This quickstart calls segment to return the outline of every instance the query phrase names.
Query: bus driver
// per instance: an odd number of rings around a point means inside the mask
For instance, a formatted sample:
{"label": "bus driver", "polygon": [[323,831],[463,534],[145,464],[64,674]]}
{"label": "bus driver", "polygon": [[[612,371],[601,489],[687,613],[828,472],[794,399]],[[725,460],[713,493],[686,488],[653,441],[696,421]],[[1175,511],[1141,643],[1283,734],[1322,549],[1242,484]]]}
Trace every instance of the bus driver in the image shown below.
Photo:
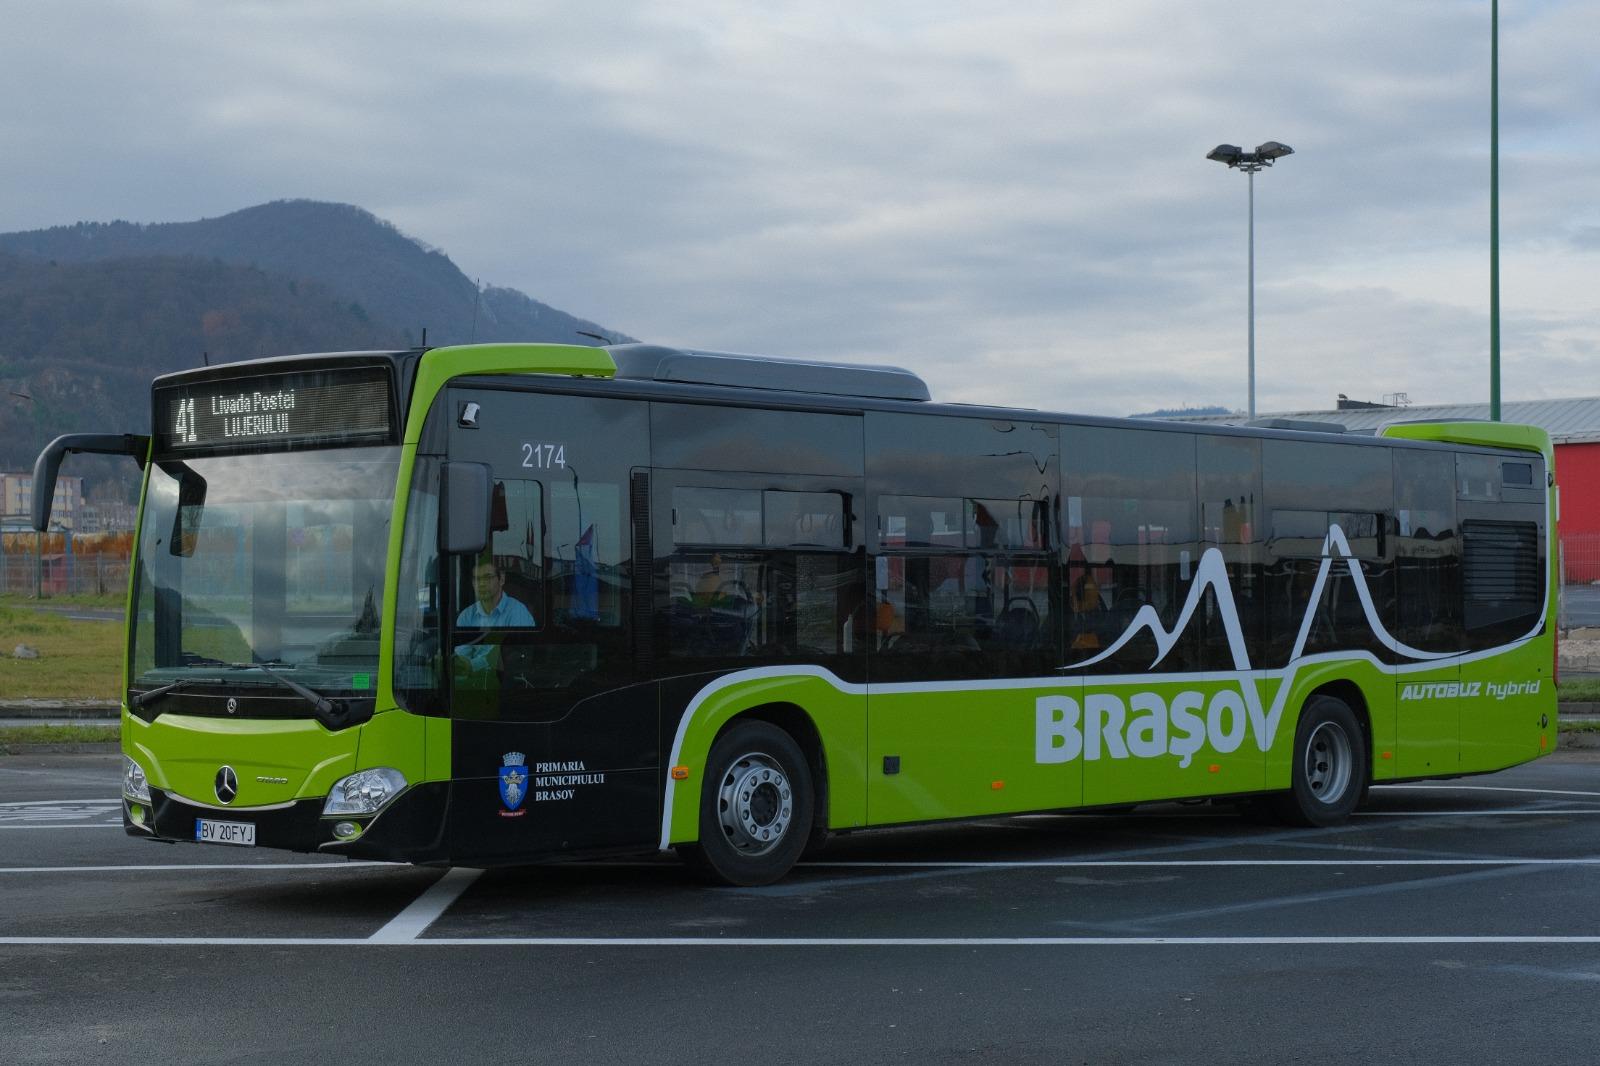
{"label": "bus driver", "polygon": [[[460,629],[485,629],[495,627],[535,627],[535,620],[525,605],[504,592],[504,573],[492,556],[483,556],[473,567],[473,582],[476,599],[459,613],[456,624]],[[475,672],[488,670],[494,667],[492,657],[498,646],[481,641],[456,646],[456,653],[465,659],[469,668]]]}

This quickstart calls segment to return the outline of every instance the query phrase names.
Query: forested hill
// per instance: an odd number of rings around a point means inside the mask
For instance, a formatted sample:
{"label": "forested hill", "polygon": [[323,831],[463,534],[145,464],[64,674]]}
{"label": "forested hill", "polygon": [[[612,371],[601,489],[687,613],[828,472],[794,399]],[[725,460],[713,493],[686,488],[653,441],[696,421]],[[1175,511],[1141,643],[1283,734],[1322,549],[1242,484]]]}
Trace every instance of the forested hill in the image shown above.
{"label": "forested hill", "polygon": [[276,275],[321,282],[343,298],[359,303],[373,320],[406,332],[417,342],[424,326],[432,345],[503,340],[587,343],[579,329],[620,338],[611,330],[544,305],[515,290],[490,287],[478,301],[474,283],[443,252],[427,247],[362,209],[348,205],[298,200],[273,202],[212,219],[180,223],[84,223],[36,231],[0,235],[0,252],[36,259],[80,263],[149,256],[195,257],[257,268]]}
{"label": "forested hill", "polygon": [[302,351],[406,347],[419,343],[425,326],[429,345],[504,340],[596,344],[578,331],[596,332],[616,341],[633,338],[549,307],[513,289],[488,287],[483,292],[446,257],[355,206],[284,200],[197,222],[153,224],[86,223],[0,236],[0,469],[27,469],[41,446],[57,433],[90,429],[148,429],[148,385],[155,375],[200,364],[206,352],[213,363]]}
{"label": "forested hill", "polygon": [[149,432],[150,380],[159,374],[201,365],[206,352],[213,363],[297,351],[363,350],[406,347],[403,332],[377,323],[357,304],[318,284],[209,260],[171,257],[113,259],[95,263],[50,262],[0,254],[0,470],[28,470],[41,447],[59,433],[78,431]]}

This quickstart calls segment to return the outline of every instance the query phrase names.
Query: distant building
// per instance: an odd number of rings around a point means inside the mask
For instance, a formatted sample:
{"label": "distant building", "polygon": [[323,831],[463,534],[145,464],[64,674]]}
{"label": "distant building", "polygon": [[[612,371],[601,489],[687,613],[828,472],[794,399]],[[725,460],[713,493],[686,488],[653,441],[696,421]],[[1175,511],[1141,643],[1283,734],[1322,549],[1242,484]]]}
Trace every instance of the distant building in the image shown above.
{"label": "distant building", "polygon": [[90,501],[83,505],[75,532],[92,533],[133,530],[137,515],[137,508],[131,504],[116,502],[96,502]]}
{"label": "distant building", "polygon": [[[1549,432],[1554,445],[1557,478],[1562,487],[1560,525],[1568,580],[1600,581],[1600,396],[1568,399],[1502,402],[1501,420],[1537,426]],[[1392,406],[1361,403],[1341,396],[1338,409],[1293,411],[1257,415],[1258,425],[1275,420],[1302,423],[1328,422],[1342,426],[1346,432],[1371,434],[1388,423],[1414,421],[1453,421],[1488,420],[1488,403]],[[1210,416],[1171,417],[1163,420],[1240,425],[1248,420],[1244,414]]]}
{"label": "distant building", "polygon": [[[0,473],[0,518],[7,528],[31,528],[30,519],[33,503],[33,477],[31,473]],[[85,504],[82,477],[60,475],[57,479],[51,514],[51,528],[76,530]]]}

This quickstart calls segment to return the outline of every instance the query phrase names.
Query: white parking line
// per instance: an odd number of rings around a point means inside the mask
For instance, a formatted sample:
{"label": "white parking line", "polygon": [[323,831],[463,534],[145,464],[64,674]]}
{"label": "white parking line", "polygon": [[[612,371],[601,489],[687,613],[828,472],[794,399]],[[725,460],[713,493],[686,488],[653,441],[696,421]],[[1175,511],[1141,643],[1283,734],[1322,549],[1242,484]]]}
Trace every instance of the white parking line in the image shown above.
{"label": "white parking line", "polygon": [[122,823],[118,821],[113,823],[80,823],[29,825],[0,825],[0,831],[45,830],[68,829],[123,829]]}
{"label": "white parking line", "polygon": [[1600,945],[1600,935],[1347,936],[1236,936],[969,937],[825,937],[797,938],[769,937],[529,937],[406,939],[383,941],[374,938],[216,937],[0,937],[0,946],[390,947],[624,947],[632,948],[735,947],[946,947],[1261,946],[1542,945]]}
{"label": "white parking line", "polygon": [[175,864],[30,867],[0,867],[0,874],[37,873],[90,873],[205,870],[210,871],[296,870],[384,866],[403,866],[408,865],[373,861],[349,860],[334,862],[308,862],[304,863],[266,862],[247,864],[209,864],[205,863]]}
{"label": "white parking line", "polygon": [[1525,788],[1494,786],[1421,783],[1391,784],[1377,783],[1372,786],[1374,790],[1466,791],[1472,791],[1596,797],[1600,797],[1600,792],[1590,791]]}
{"label": "white parking line", "polygon": [[450,869],[417,899],[370,938],[371,942],[386,944],[406,943],[414,941],[444,913],[484,872],[480,869],[457,867]]}
{"label": "white parking line", "polygon": [[1600,858],[1507,858],[1443,859],[1316,859],[1294,860],[1259,859],[1183,860],[1033,860],[999,861],[821,861],[803,863],[800,868],[861,868],[865,869],[902,868],[914,869],[961,868],[1119,868],[1142,867],[1176,868],[1249,867],[1388,867],[1562,866],[1585,867],[1600,866]]}
{"label": "white parking line", "polygon": [[89,800],[76,799],[74,800],[43,800],[0,803],[0,808],[45,807],[75,806],[88,807],[101,807],[114,808],[120,805],[120,800],[93,799]]}
{"label": "white parking line", "polygon": [[1591,815],[1600,814],[1600,808],[1577,808],[1531,807],[1482,810],[1472,809],[1437,811],[1400,811],[1382,810],[1353,812],[1352,817],[1375,818],[1398,817],[1435,817],[1468,818],[1483,816],[1534,815]]}

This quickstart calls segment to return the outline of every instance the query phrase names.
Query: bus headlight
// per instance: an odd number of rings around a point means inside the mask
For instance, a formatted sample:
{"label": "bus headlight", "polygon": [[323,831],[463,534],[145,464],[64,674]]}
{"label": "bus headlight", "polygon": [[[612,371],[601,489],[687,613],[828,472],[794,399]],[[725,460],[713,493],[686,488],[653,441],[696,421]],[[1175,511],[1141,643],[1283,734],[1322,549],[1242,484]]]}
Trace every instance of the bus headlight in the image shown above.
{"label": "bus headlight", "polygon": [[145,803],[151,803],[148,781],[142,767],[130,757],[123,755],[123,778],[122,791],[125,798]]}
{"label": "bus headlight", "polygon": [[323,816],[350,815],[370,815],[376,813],[406,787],[406,780],[400,772],[392,768],[380,767],[360,771],[345,777],[334,784],[325,803]]}

